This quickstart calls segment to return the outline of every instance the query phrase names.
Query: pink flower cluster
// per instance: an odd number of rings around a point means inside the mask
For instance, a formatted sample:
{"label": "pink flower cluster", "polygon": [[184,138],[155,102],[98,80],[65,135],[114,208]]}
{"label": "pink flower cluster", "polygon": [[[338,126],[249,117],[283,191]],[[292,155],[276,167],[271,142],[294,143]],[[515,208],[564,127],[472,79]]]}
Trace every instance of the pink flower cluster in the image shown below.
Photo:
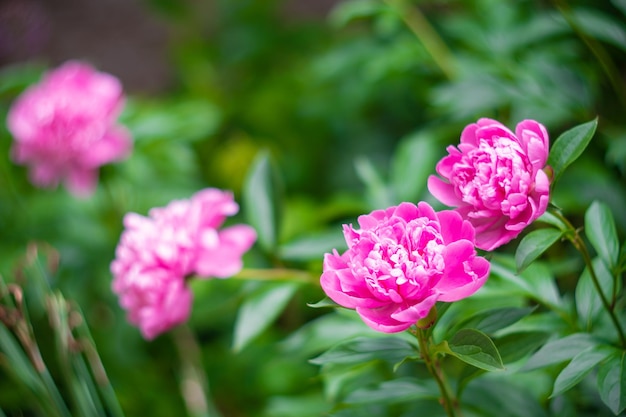
{"label": "pink flower cluster", "polygon": [[544,126],[533,120],[524,120],[517,125],[515,134],[497,121],[483,118],[463,129],[458,147],[448,146],[448,155],[437,164],[436,171],[442,178],[431,176],[428,183],[429,191],[441,202],[456,209],[461,215],[472,223],[476,230],[476,246],[489,251],[509,242],[520,234],[522,230],[544,213],[549,201],[550,180],[544,171],[549,151],[549,137]]}
{"label": "pink flower cluster", "polygon": [[8,127],[15,140],[12,152],[13,161],[30,166],[30,179],[35,185],[43,187],[54,187],[63,180],[71,193],[78,195],[88,195],[96,188],[99,166],[122,159],[128,155],[132,146],[130,134],[116,122],[123,105],[122,87],[118,79],[108,74],[97,72],[87,64],[71,61],[48,73],[40,83],[29,88],[18,98],[9,111],[7,121]]}
{"label": "pink flower cluster", "polygon": [[360,216],[358,221],[361,228],[356,230],[351,226],[344,226],[344,233],[348,248],[341,256],[336,252],[325,255],[321,285],[326,294],[333,300],[344,307],[355,309],[365,323],[375,330],[391,333],[405,330],[427,315],[437,301],[454,301],[467,297],[477,291],[486,282],[490,264],[483,258],[476,255],[474,244],[474,228],[455,211],[435,212],[428,203],[422,202],[417,205],[406,203]]}
{"label": "pink flower cluster", "polygon": [[188,319],[192,302],[192,294],[185,281],[192,275],[225,278],[241,271],[243,254],[250,249],[256,239],[256,232],[248,225],[235,225],[219,230],[227,216],[237,214],[238,207],[231,194],[217,189],[206,189],[197,193],[188,200],[177,200],[162,208],[153,208],[146,217],[129,212],[124,219],[125,229],[116,250],[116,258],[110,266],[114,279],[112,285],[113,291],[120,297],[120,305],[127,310],[128,321],[139,327],[145,339],[151,339]]}
{"label": "pink flower cluster", "polygon": [[349,249],[340,256],[336,251],[325,255],[321,285],[326,294],[339,305],[356,310],[364,322],[373,329],[384,332],[397,332],[405,330],[427,316],[437,301],[456,301],[471,295],[483,285],[489,274],[489,262],[476,255],[475,247],[490,251],[514,239],[521,231],[545,212],[549,199],[550,181],[544,170],[548,155],[549,139],[545,127],[533,120],[525,120],[518,124],[515,134],[497,121],[483,118],[463,129],[459,147],[449,146],[447,155],[435,167],[441,177],[431,176],[428,182],[429,191],[443,203],[456,209],[436,212],[426,203],[405,203],[359,217],[360,230],[344,225],[344,234]]}

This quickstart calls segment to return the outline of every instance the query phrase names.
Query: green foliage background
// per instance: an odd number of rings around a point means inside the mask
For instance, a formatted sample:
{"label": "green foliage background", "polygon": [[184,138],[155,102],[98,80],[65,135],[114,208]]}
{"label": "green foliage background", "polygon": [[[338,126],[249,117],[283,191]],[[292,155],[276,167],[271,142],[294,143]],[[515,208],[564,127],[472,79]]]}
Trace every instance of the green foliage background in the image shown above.
{"label": "green foliage background", "polygon": [[[281,13],[281,1],[223,0],[210,1],[145,0],[145,10],[167,20],[173,34],[169,53],[178,81],[167,94],[156,97],[129,96],[122,120],[133,133],[136,148],[129,160],[102,168],[100,186],[92,198],[78,201],[62,189],[44,192],[29,185],[25,168],[13,165],[9,158],[11,139],[4,126],[0,132],[0,274],[11,278],[30,241],[45,242],[59,251],[61,261],[51,284],[81,306],[125,415],[176,416],[186,413],[180,391],[181,363],[171,336],[146,343],[127,321],[110,289],[111,277],[108,267],[122,229],[121,220],[126,211],[142,213],[210,186],[233,190],[243,210],[232,222],[247,222],[258,207],[254,190],[245,190],[251,179],[251,168],[275,170],[275,239],[257,245],[246,257],[246,266],[258,268],[282,266],[320,273],[323,252],[343,247],[340,224],[354,222],[357,215],[403,201],[431,200],[424,183],[448,145],[457,143],[462,128],[480,117],[493,117],[512,128],[522,119],[533,118],[544,124],[553,138],[574,125],[599,117],[598,131],[586,153],[561,178],[553,201],[580,225],[589,202],[599,199],[611,207],[622,242],[626,231],[626,82],[626,1],[561,0],[352,0],[340,2],[325,19],[293,20]],[[194,281],[195,299],[191,327],[197,335],[214,402],[226,417],[321,416],[356,389],[415,372],[409,365],[394,372],[385,360],[368,362],[358,371],[320,374],[320,366],[308,361],[345,338],[373,334],[351,314],[307,307],[324,297],[318,286],[300,283],[282,297],[264,283],[239,280]],[[566,398],[563,408],[547,403],[545,374],[518,378],[519,392],[544,402],[539,415],[557,415],[566,409],[582,416],[599,415],[594,398]],[[1,68],[0,77],[0,114],[5,115],[13,99],[48,67],[43,62]],[[569,261],[569,249],[556,249],[545,254],[550,273],[558,277],[558,291],[566,298],[573,294],[581,264]],[[442,411],[421,399],[408,408],[359,401],[361,408],[333,411],[334,416],[437,414]],[[242,337],[234,332],[246,304],[262,302],[268,294],[278,297],[282,309],[267,307],[254,313],[277,318]],[[0,373],[0,406],[7,415],[31,415],[22,390]],[[469,388],[476,415],[498,416],[499,408],[480,409],[490,387],[483,385]]]}

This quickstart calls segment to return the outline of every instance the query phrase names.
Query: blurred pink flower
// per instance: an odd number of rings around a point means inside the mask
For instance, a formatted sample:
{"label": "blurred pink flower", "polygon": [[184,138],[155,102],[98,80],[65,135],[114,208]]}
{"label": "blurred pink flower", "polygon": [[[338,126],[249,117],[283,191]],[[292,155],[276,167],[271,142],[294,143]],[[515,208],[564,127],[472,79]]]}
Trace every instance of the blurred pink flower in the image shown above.
{"label": "blurred pink flower", "polygon": [[238,207],[231,194],[217,189],[206,189],[197,193],[188,200],[176,200],[161,208],[153,208],[146,217],[130,212],[124,218],[125,230],[121,236],[111,268],[114,279],[112,285],[113,290],[120,298],[120,304],[128,313],[128,320],[139,327],[144,337],[150,339],[176,325],[186,321],[191,311],[192,295],[185,282],[191,276],[197,274],[207,277],[226,278],[239,272],[242,267],[242,256],[253,244],[256,239],[256,232],[248,225],[236,225],[219,230],[227,216],[237,214]]}
{"label": "blurred pink flower", "polygon": [[123,105],[122,87],[118,79],[109,74],[97,72],[87,64],[71,61],[45,75],[40,83],[29,88],[15,101],[8,114],[7,125],[15,140],[11,155],[15,162],[30,166],[30,179],[35,185],[43,187],[54,187],[63,180],[72,194],[83,196],[89,195],[96,188],[99,166],[127,157],[132,147],[130,135],[124,127],[115,124]]}
{"label": "blurred pink flower", "polygon": [[389,333],[403,331],[427,315],[437,301],[451,302],[470,296],[482,286],[488,277],[489,263],[483,258],[476,256],[474,245],[474,228],[455,211],[436,212],[426,202],[420,202],[418,206],[408,203],[360,216],[358,220],[361,229],[356,230],[344,224],[344,233],[348,247],[347,251],[340,256],[336,251],[325,255],[321,285],[326,294],[339,305],[356,310],[366,324],[376,330]]}
{"label": "blurred pink flower", "polygon": [[430,176],[428,183],[429,191],[441,202],[452,207],[473,224],[476,231],[476,247],[489,251],[509,242],[520,234],[522,230],[545,212],[549,201],[550,180],[544,171],[549,151],[549,137],[544,125],[532,120],[524,120],[517,125],[515,134],[495,120],[483,118],[463,129],[458,147],[448,146],[448,154],[436,166],[437,173],[442,177]]}

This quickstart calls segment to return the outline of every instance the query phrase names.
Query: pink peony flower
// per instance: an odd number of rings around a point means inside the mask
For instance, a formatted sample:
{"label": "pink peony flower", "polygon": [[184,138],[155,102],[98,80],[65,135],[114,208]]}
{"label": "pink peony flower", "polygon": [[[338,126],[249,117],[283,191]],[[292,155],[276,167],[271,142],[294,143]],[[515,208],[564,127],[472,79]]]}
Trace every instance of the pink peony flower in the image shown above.
{"label": "pink peony flower", "polygon": [[15,162],[30,166],[30,179],[35,185],[43,187],[54,187],[63,180],[71,193],[82,196],[89,195],[96,187],[99,166],[124,158],[129,154],[132,146],[130,136],[126,129],[115,123],[123,105],[122,85],[116,78],[108,74],[97,72],[90,66],[79,62],[71,61],[48,73],[40,83],[29,88],[17,99],[9,111],[7,121],[8,127],[15,140],[11,155]]}
{"label": "pink peony flower", "polygon": [[326,294],[337,303],[345,307],[355,309],[365,323],[373,329],[389,333],[403,331],[427,315],[437,301],[451,302],[470,296],[482,286],[488,277],[489,269],[488,261],[476,255],[474,244],[474,228],[455,211],[435,212],[428,203],[422,202],[417,205],[406,203],[360,216],[358,220],[361,229],[357,230],[344,224],[344,233],[348,246],[347,251],[340,256],[336,251],[325,255],[321,285]]}
{"label": "pink peony flower", "polygon": [[436,165],[437,172],[442,178],[431,176],[428,182],[429,191],[441,202],[452,207],[473,224],[476,231],[476,244],[478,248],[489,251],[507,243],[519,235],[522,230],[545,212],[549,201],[550,180],[543,170],[547,161],[549,149],[549,137],[544,125],[532,120],[524,120],[517,125],[515,134],[495,120],[483,118],[463,130],[458,148],[451,146],[447,149],[449,154]]}
{"label": "pink peony flower", "polygon": [[248,225],[236,225],[219,230],[227,216],[237,214],[238,208],[231,194],[217,189],[206,189],[197,193],[188,200],[177,200],[161,208],[153,208],[146,217],[130,212],[124,218],[125,229],[116,250],[116,258],[110,266],[114,279],[112,285],[113,290],[120,298],[120,304],[128,313],[128,320],[139,327],[145,339],[151,339],[170,328],[187,320],[191,309],[192,295],[186,284],[186,279],[195,274],[210,277],[226,278],[239,272],[242,267],[242,256],[252,245],[257,237],[255,231]]}

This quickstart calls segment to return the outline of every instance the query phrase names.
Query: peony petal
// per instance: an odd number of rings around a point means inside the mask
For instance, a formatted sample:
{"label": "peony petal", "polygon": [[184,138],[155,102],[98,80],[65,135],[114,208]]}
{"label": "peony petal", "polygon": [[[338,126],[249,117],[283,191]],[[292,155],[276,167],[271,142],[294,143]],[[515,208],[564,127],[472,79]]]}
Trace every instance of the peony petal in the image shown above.
{"label": "peony petal", "polygon": [[345,293],[341,287],[341,284],[337,276],[337,271],[326,271],[321,275],[320,282],[322,288],[328,297],[340,305],[347,308],[356,308],[358,303],[356,299],[349,294]]}
{"label": "peony petal", "polygon": [[233,193],[224,191],[214,188],[208,188],[195,193],[190,200],[191,204],[191,215],[197,219],[197,227],[206,228],[217,228],[221,226],[225,220],[227,216],[235,215],[239,210],[239,206],[234,200]]}
{"label": "peony petal", "polygon": [[449,183],[445,182],[439,178],[433,175],[428,177],[428,182],[427,184],[429,192],[438,200],[442,203],[450,207],[456,207],[462,205],[463,201],[456,195],[454,186]]}
{"label": "peony petal", "polygon": [[363,321],[370,327],[375,330],[386,333],[394,333],[401,332],[409,328],[413,323],[400,322],[391,318],[391,316],[397,308],[394,304],[386,307],[376,309],[360,308],[356,308],[357,313],[358,313]]}
{"label": "peony petal", "polygon": [[130,134],[124,127],[115,127],[108,131],[100,140],[96,142],[83,153],[82,157],[82,163],[85,167],[96,168],[100,166],[111,162],[120,160],[126,157],[130,154],[132,147],[132,143]]}
{"label": "peony petal", "polygon": [[437,214],[434,210],[431,205],[426,202],[422,201],[418,203],[417,207],[419,212],[419,216],[420,218],[424,217],[430,220],[437,221],[438,223],[438,219]]}
{"label": "peony petal", "polygon": [[[453,175],[454,165],[462,161],[463,154],[459,150],[453,146],[449,146],[447,149],[449,155],[443,158],[437,163],[436,167],[436,171],[442,178],[450,179]],[[470,147],[474,149],[474,146]]]}
{"label": "peony petal", "polygon": [[[479,128],[479,124],[468,124],[463,130],[460,137],[460,144],[469,144],[474,147],[478,147],[477,135],[476,133]],[[482,120],[488,120],[486,119],[480,119],[479,122]]]}
{"label": "peony petal", "polygon": [[477,126],[482,127],[494,126],[501,127],[506,129],[506,128],[503,124],[498,121],[494,119],[483,117],[485,118],[479,118],[476,123]]}
{"label": "peony petal", "polygon": [[439,222],[441,226],[441,234],[445,243],[448,244],[463,239],[474,242],[475,236],[475,229],[469,221],[464,220],[460,214],[456,211],[450,210],[439,211],[438,216]]}
{"label": "peony petal", "polygon": [[483,250],[488,251],[492,251],[501,246],[509,242],[517,237],[521,231],[509,231],[505,229],[494,228],[489,230],[484,231],[476,236],[476,247]]}
{"label": "peony petal", "polygon": [[411,305],[404,309],[399,309],[390,316],[399,322],[414,324],[419,320],[427,316],[430,311],[435,304],[438,298],[438,293],[433,293],[433,294],[417,303]]}
{"label": "peony petal", "polygon": [[177,325],[187,321],[189,317],[193,300],[193,293],[179,282],[168,286],[166,291],[163,291],[163,298],[160,304],[148,306],[141,310],[140,317],[138,325],[144,338],[150,340]]}
{"label": "peony petal", "polygon": [[454,265],[461,263],[474,256],[475,252],[474,242],[467,240],[457,240],[446,245],[442,255],[444,256],[444,260],[446,265],[446,272],[448,267]]}
{"label": "peony petal", "polygon": [[528,139],[526,151],[527,158],[534,169],[540,169],[544,167],[547,161],[548,157],[548,148],[545,148],[543,143],[537,138],[532,137]]}
{"label": "peony petal", "polygon": [[236,274],[240,271],[243,265],[242,257],[245,252],[247,252],[256,240],[256,233],[252,227],[245,225],[237,225],[222,230],[218,235],[218,244],[214,247],[208,247],[201,245],[197,247],[198,254],[196,262],[192,269],[205,278],[211,277],[226,278]]}
{"label": "peony petal", "polygon": [[323,270],[330,270],[330,269],[334,270],[348,268],[346,263],[349,258],[347,252],[340,256],[337,251],[334,249],[332,254],[327,253],[324,255],[323,266]]}
{"label": "peony petal", "polygon": [[62,177],[62,174],[57,167],[51,164],[44,163],[40,163],[31,167],[29,175],[32,183],[38,186],[43,187],[52,188],[58,185]]}
{"label": "peony petal", "polygon": [[89,197],[95,191],[98,180],[98,173],[96,170],[84,168],[74,168],[69,171],[65,180],[65,185],[71,193],[79,197]]}
{"label": "peony petal", "polygon": [[545,194],[549,193],[550,189],[550,181],[546,173],[542,170],[538,170],[535,177],[534,186],[534,193]]}
{"label": "peony petal", "polygon": [[[455,270],[449,272],[450,275],[445,280],[441,280],[438,284],[436,290],[440,292],[439,301],[451,302],[466,298],[472,295],[482,287],[488,278],[490,265],[488,261],[481,257],[475,257],[466,265],[459,264]],[[469,271],[464,270],[467,267]]]}
{"label": "peony petal", "polygon": [[376,210],[367,215],[362,215],[358,217],[358,222],[359,226],[363,229],[373,229],[378,225],[380,221],[388,217],[387,211],[383,210]]}
{"label": "peony petal", "polygon": [[411,203],[404,202],[395,208],[393,215],[401,218],[408,222],[415,219],[415,218],[420,217],[420,211],[417,206]]}
{"label": "peony petal", "polygon": [[[529,145],[534,142],[535,150],[536,152],[542,152],[546,155],[543,156],[544,161],[541,168],[547,159],[549,144],[549,136],[546,128],[541,124],[533,120],[526,119],[517,124],[516,129],[516,135],[523,149],[530,154]],[[536,157],[541,158],[540,154],[536,153]],[[534,158],[528,158],[532,161]]]}
{"label": "peony petal", "polygon": [[497,124],[492,124],[483,126],[478,129],[476,133],[477,137],[485,140],[489,143],[493,143],[495,138],[508,138],[516,141],[516,137],[510,130],[500,123],[495,123]]}

